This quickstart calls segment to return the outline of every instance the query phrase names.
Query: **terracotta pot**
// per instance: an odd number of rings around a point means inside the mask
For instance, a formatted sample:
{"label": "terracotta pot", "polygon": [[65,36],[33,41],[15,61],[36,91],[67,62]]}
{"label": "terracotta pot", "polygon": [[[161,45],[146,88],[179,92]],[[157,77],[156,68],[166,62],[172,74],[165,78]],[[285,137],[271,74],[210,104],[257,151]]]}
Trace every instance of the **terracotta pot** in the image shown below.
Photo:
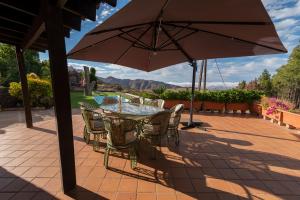
{"label": "terracotta pot", "polygon": [[235,111],[239,110],[243,113],[245,113],[249,108],[249,107],[248,103],[226,103],[226,110],[231,110],[235,112]]}
{"label": "terracotta pot", "polygon": [[298,114],[286,111],[281,110],[282,114],[282,119],[283,123],[287,125],[288,128],[300,128],[300,114]]}
{"label": "terracotta pot", "polygon": [[251,114],[255,114],[262,115],[262,106],[260,104],[256,103],[253,103],[249,105],[249,110]]}
{"label": "terracotta pot", "polygon": [[[165,100],[164,108],[167,109],[169,109],[178,104],[183,104],[185,109],[190,109],[190,101],[186,100]],[[194,101],[193,106],[195,110],[200,110],[202,102],[198,101]]]}
{"label": "terracotta pot", "polygon": [[210,111],[218,110],[219,112],[223,112],[223,111],[225,108],[225,103],[212,102],[208,101],[204,101],[203,104],[204,111],[205,110],[212,110]]}
{"label": "terracotta pot", "polygon": [[267,114],[267,109],[263,108],[262,109],[262,115],[264,118],[265,119],[271,119],[273,123],[273,120],[277,120],[275,121],[280,125],[282,125],[282,112],[279,110],[277,110],[271,114]]}

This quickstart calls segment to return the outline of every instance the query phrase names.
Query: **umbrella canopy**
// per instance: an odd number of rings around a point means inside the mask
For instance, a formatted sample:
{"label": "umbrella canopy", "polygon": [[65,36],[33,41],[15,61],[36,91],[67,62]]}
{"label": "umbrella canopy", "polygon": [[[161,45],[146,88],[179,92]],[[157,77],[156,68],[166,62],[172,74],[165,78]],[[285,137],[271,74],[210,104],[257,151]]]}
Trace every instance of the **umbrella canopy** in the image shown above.
{"label": "umbrella canopy", "polygon": [[68,58],[76,59],[112,63],[150,72],[151,71],[183,62],[189,62],[193,67],[192,93],[189,125],[193,124],[192,121],[194,92],[196,71],[196,60],[204,59],[259,55],[268,54],[284,53],[287,52],[280,40],[269,16],[260,0],[212,0],[208,1],[192,0],[133,0],[122,9],[103,23],[85,35],[81,41],[69,52]]}
{"label": "umbrella canopy", "polygon": [[187,61],[214,58],[219,58],[281,53],[286,52],[285,48],[282,44],[278,36],[271,20],[260,0],[212,0],[208,1],[190,0],[178,1],[180,0],[133,0],[122,9],[103,23],[88,33],[83,38],[69,53],[69,58],[76,59],[112,63],[130,67],[146,71],[152,71],[175,64]]}

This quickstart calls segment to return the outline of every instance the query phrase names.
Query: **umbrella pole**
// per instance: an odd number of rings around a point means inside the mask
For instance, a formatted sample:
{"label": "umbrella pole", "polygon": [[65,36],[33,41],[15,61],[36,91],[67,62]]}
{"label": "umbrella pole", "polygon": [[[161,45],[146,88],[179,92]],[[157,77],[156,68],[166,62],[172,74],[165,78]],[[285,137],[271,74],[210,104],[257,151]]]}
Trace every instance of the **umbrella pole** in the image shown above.
{"label": "umbrella pole", "polygon": [[191,63],[191,64],[193,68],[192,83],[191,101],[190,104],[190,115],[188,123],[188,127],[192,127],[196,125],[194,124],[193,119],[193,107],[194,97],[195,87],[196,75],[197,67],[197,63],[194,59]]}

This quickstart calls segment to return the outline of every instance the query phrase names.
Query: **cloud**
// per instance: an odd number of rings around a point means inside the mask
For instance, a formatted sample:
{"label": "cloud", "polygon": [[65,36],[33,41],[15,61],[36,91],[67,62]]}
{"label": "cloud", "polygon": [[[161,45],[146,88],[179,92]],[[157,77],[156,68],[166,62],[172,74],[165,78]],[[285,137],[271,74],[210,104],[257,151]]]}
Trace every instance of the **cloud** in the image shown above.
{"label": "cloud", "polygon": [[[269,12],[272,18],[276,19],[276,20],[280,19],[284,19],[290,17],[294,17],[292,18],[299,17],[300,15],[300,0],[296,1],[289,1],[288,3],[282,4],[280,5],[285,5],[285,7],[283,7],[275,9],[270,10],[270,12]],[[278,0],[276,3],[279,2]]]}

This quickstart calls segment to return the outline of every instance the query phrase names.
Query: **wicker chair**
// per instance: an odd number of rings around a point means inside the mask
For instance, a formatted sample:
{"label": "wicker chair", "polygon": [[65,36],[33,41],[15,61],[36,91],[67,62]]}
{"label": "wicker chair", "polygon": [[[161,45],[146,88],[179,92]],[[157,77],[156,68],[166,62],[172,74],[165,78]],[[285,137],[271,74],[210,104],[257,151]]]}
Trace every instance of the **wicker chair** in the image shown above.
{"label": "wicker chair", "polygon": [[106,132],[107,133],[105,129],[103,120],[100,114],[93,111],[93,110],[97,109],[95,107],[89,104],[80,102],[80,105],[81,113],[85,123],[83,135],[83,137],[86,143],[89,144],[90,140],[90,135],[92,134],[94,135],[93,148],[94,151],[99,151],[100,147],[100,136],[105,137]]}
{"label": "wicker chair", "polygon": [[130,99],[129,100],[130,103],[141,104],[141,98],[135,97]]}
{"label": "wicker chair", "polygon": [[148,105],[156,107],[163,108],[164,106],[164,102],[165,104],[164,100],[160,99],[154,99],[156,100],[144,98],[143,100],[143,104],[146,105]]}
{"label": "wicker chair", "polygon": [[158,113],[152,116],[148,119],[144,121],[140,135],[140,138],[149,141],[152,146],[153,146],[151,158],[156,159],[156,146],[162,147],[161,146],[161,139],[166,135],[171,114],[171,112],[167,110]]}
{"label": "wicker chair", "polygon": [[127,119],[123,119],[119,117],[105,117],[104,120],[105,128],[108,133],[107,134],[107,146],[105,151],[104,160],[104,165],[107,169],[108,168],[108,164],[109,156],[111,150],[119,150],[128,149],[129,151],[129,155],[131,162],[131,168],[135,168],[137,164],[137,140],[138,138],[136,128],[137,122],[132,120]]}
{"label": "wicker chair", "polygon": [[169,122],[168,130],[167,134],[168,138],[171,137],[175,137],[175,144],[178,145],[179,145],[179,137],[178,126],[180,122],[181,115],[184,110],[184,105],[182,104],[178,104],[174,106],[169,110],[172,112],[171,115]]}

